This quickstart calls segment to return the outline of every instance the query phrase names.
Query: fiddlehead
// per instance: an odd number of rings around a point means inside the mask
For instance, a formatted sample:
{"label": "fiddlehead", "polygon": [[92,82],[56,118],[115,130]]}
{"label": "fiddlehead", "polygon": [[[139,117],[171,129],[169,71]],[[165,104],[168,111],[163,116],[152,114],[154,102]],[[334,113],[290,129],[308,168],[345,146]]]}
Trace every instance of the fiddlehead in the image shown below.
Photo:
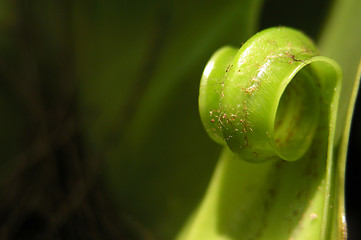
{"label": "fiddlehead", "polygon": [[334,162],[335,146],[334,138],[337,108],[341,83],[341,70],[337,63],[326,57],[318,56],[318,52],[311,40],[301,33],[292,29],[280,27],[262,31],[247,41],[239,50],[229,47],[222,48],[213,55],[205,68],[200,85],[199,107],[202,123],[211,138],[225,147],[205,197],[196,213],[178,239],[182,240],[215,239],[264,239],[271,240],[338,239],[345,237],[343,209],[335,193],[336,166]]}
{"label": "fiddlehead", "polygon": [[[200,87],[199,106],[201,118],[204,126],[212,139],[220,143],[226,143],[232,151],[248,161],[262,161],[276,157],[291,161],[299,159],[307,150],[312,141],[316,128],[320,111],[319,104],[322,100],[320,95],[323,90],[336,87],[340,72],[338,65],[331,60],[323,57],[318,57],[317,49],[311,41],[301,33],[295,30],[287,28],[271,28],[257,34],[249,40],[238,50],[229,47],[225,47],[217,51],[208,63],[203,74]],[[316,76],[318,72],[326,69],[333,72],[334,78],[328,79],[326,83]]]}

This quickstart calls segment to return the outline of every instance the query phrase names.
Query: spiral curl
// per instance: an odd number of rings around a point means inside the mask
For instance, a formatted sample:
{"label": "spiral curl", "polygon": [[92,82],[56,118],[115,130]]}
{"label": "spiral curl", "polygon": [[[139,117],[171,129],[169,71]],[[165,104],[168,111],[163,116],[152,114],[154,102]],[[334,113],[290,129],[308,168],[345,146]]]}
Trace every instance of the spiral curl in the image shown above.
{"label": "spiral curl", "polygon": [[309,148],[316,131],[320,114],[320,104],[331,104],[333,97],[339,93],[341,84],[339,80],[341,73],[340,67],[331,59],[324,57],[318,56],[318,51],[312,41],[302,33],[293,29],[284,27],[277,27],[268,29],[258,33],[248,40],[239,50],[226,46],[215,52],[207,64],[203,73],[200,86],[199,103],[200,117],[205,128],[210,137],[218,143],[227,145],[231,151],[247,161],[258,162],[276,158],[281,158],[288,161],[295,161],[302,157]]}

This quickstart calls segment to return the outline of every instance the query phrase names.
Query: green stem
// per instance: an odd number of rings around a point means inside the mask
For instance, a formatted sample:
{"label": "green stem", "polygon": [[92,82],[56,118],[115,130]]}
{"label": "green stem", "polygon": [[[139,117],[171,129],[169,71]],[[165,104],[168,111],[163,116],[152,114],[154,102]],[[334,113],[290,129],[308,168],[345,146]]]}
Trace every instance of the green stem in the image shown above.
{"label": "green stem", "polygon": [[334,161],[335,147],[334,138],[338,100],[341,86],[341,71],[338,64],[328,58],[317,56],[317,50],[311,41],[300,32],[287,28],[273,28],[258,33],[244,44],[239,51],[227,47],[216,52],[206,67],[201,81],[199,105],[202,122],[211,138],[218,142],[226,145],[206,195],[201,205],[178,239],[278,239],[327,239],[331,230],[332,214],[329,214],[331,208],[335,207],[334,178],[337,170]]}

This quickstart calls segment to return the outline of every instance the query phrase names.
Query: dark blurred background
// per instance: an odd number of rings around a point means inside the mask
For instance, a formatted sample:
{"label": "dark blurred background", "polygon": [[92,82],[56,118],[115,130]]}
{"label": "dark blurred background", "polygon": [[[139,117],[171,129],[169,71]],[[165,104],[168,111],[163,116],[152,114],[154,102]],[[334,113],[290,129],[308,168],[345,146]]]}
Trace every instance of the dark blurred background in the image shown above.
{"label": "dark blurred background", "polygon": [[[285,25],[300,29],[317,41],[332,3],[326,0],[317,1],[307,0],[289,3],[285,0],[248,1],[181,1],[160,1],[40,0],[36,1],[0,0],[0,7],[0,205],[0,239],[172,239],[192,211],[203,194],[210,178],[221,148],[211,141],[204,132],[198,116],[197,101],[199,79],[207,60],[216,49],[227,44],[239,46],[257,30],[273,26]],[[346,206],[350,240],[361,239],[361,217],[359,192],[361,181],[360,151],[361,133],[360,103],[357,102],[351,132],[347,166],[346,191]],[[245,12],[233,10],[235,6],[254,10]]]}

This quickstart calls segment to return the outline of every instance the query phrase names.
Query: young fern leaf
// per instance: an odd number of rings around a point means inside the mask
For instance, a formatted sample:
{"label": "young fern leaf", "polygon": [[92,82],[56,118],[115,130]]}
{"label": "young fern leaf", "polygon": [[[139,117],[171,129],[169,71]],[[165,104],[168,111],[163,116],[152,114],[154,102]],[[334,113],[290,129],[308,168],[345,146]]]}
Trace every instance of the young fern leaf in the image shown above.
{"label": "young fern leaf", "polygon": [[[217,51],[210,59],[204,71],[200,86],[199,109],[202,122],[210,137],[217,142],[225,145],[223,152],[205,197],[199,208],[178,238],[179,240],[220,239],[228,239],[279,240],[330,239],[333,217],[332,208],[339,208],[334,189],[334,181],[337,168],[334,160],[336,143],[334,139],[337,109],[341,85],[341,70],[338,64],[329,58],[318,56],[318,52],[312,41],[300,32],[289,28],[279,27],[265,30],[252,37],[239,50],[229,47],[225,47]],[[338,235],[337,239],[346,238],[343,211],[337,216],[339,225],[332,233]]]}

